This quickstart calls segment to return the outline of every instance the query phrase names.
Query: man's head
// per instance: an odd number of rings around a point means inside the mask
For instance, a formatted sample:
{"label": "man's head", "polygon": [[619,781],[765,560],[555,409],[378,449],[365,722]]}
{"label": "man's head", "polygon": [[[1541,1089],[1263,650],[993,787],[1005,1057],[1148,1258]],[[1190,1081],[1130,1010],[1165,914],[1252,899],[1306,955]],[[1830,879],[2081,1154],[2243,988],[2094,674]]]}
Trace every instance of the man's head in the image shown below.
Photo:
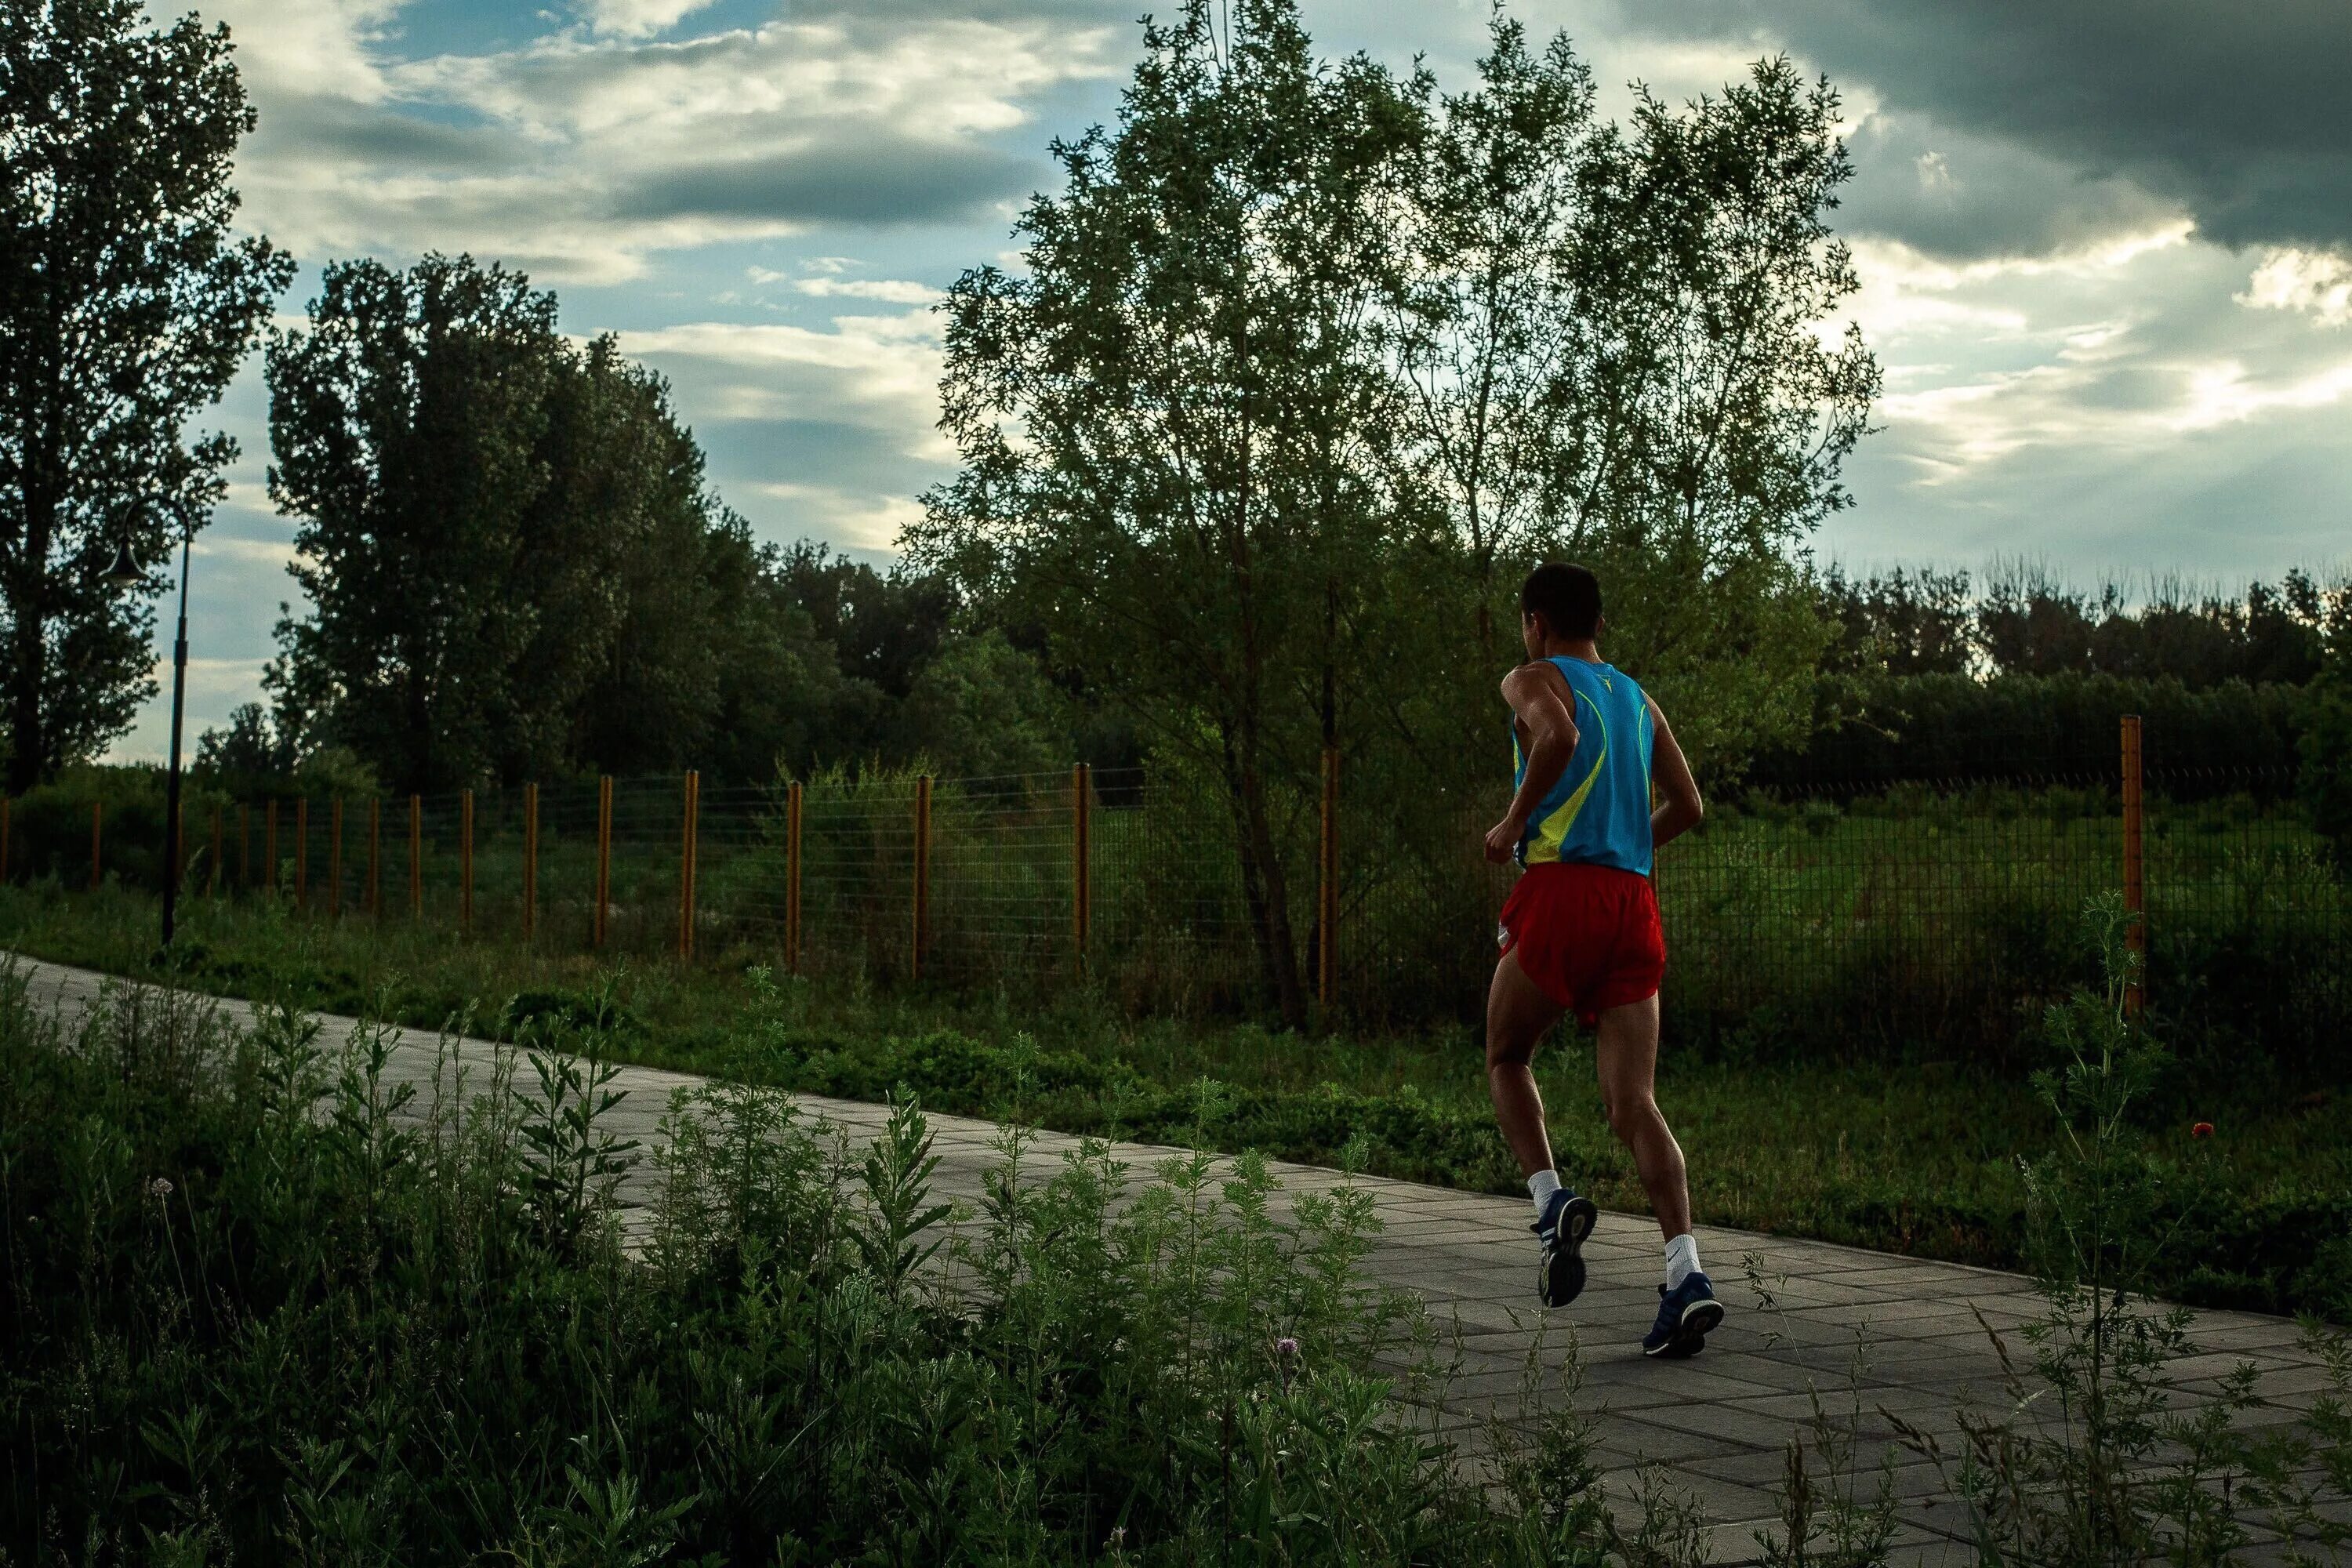
{"label": "man's head", "polygon": [[1543,657],[1547,640],[1583,641],[1597,637],[1602,620],[1601,595],[1597,576],[1583,565],[1546,562],[1534,569],[1526,579],[1520,595],[1524,641],[1530,659]]}

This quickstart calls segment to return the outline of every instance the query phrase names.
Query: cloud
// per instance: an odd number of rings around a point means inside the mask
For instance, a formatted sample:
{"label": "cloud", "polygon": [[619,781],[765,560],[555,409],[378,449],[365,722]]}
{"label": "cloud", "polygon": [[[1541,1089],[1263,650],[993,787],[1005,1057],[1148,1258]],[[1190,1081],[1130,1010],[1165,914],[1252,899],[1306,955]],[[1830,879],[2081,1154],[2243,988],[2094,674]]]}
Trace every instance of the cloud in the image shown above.
{"label": "cloud", "polygon": [[915,281],[883,279],[847,279],[821,276],[798,279],[793,285],[797,292],[816,297],[843,297],[903,304],[931,304],[940,300],[943,291],[932,286]]}
{"label": "cloud", "polygon": [[653,365],[667,376],[709,455],[711,470],[730,500],[771,538],[818,537],[875,548],[888,546],[915,507],[910,496],[952,474],[955,450],[937,429],[936,385],[942,368],[937,321],[929,310],[896,314],[842,316],[824,331],[781,323],[694,322],[619,334],[621,351]]}
{"label": "cloud", "polygon": [[667,31],[689,15],[709,7],[717,0],[583,0],[580,7],[592,29],[597,33],[631,37],[646,37]]}
{"label": "cloud", "polygon": [[2352,361],[2344,341],[2294,310],[2252,308],[2242,299],[2246,261],[2174,228],[2053,258],[1947,262],[1885,239],[1857,246],[1867,329],[1892,367],[1876,415],[1884,429],[1862,445],[1846,473],[1858,505],[1825,528],[1819,547],[1849,559],[1971,563],[2027,548],[2080,576],[2178,569],[2234,575],[2273,574],[2299,561],[2324,564],[2342,555],[2341,519],[2352,510],[2352,475],[2330,458],[2352,420]]}
{"label": "cloud", "polygon": [[386,39],[404,0],[303,0],[289,6],[280,0],[215,0],[203,11],[207,19],[227,24],[236,47],[237,67],[247,90],[263,104],[290,96],[376,104],[390,96],[376,50]]}
{"label": "cloud", "polygon": [[1843,86],[1865,84],[1898,111],[1949,132],[2025,149],[2094,184],[2118,183],[2192,214],[2201,232],[2224,245],[2274,244],[2333,247],[2352,244],[2352,93],[2345,90],[2345,62],[2352,58],[2352,10],[2336,0],[2275,0],[2264,5],[2217,5],[2209,0],[2072,0],[2066,5],[2020,5],[2010,0],[1953,0],[1929,6],[1896,0],[1728,0],[1710,5],[1647,6],[1620,13],[1631,26],[1654,35],[1743,37],[1759,52],[1783,46]]}
{"label": "cloud", "polygon": [[751,421],[818,420],[888,433],[905,455],[940,462],[952,458],[952,449],[933,428],[937,416],[936,387],[943,367],[936,326],[927,310],[890,316],[844,316],[826,331],[782,323],[693,322],[617,334],[620,352],[659,367],[680,387],[682,399],[690,387],[700,418]]}
{"label": "cloud", "polygon": [[[248,219],[303,257],[465,250],[526,267],[544,281],[612,283],[644,275],[654,254],[729,241],[776,238],[826,226],[876,228],[967,221],[1020,198],[1044,166],[1036,155],[1005,152],[993,140],[1028,123],[1036,94],[1108,74],[1112,30],[1049,23],[1036,18],[911,20],[889,26],[858,15],[788,20],[672,41],[643,36],[646,28],[562,29],[496,53],[389,58],[390,4],[348,0],[303,10],[290,39],[272,35],[263,0],[240,0],[247,31],[268,37],[249,72],[262,128],[239,160]],[[600,1],[599,17],[684,16],[679,0]]]}
{"label": "cloud", "polygon": [[612,195],[611,208],[623,220],[701,216],[799,227],[825,224],[879,226],[952,221],[971,217],[994,204],[1026,193],[1043,164],[983,147],[872,134],[784,145],[761,156],[707,163],[690,169],[653,171]]}
{"label": "cloud", "polygon": [[2307,314],[2321,327],[2341,327],[2352,321],[2352,264],[2336,256],[2284,247],[2270,251],[2251,277],[2246,291],[2235,297],[2239,303],[2253,308],[2294,310]]}
{"label": "cloud", "polygon": [[2181,208],[2122,177],[2093,174],[2020,142],[1941,124],[1927,117],[1884,108],[1866,118],[1847,138],[1856,174],[1843,192],[1834,222],[1842,232],[1894,237],[1927,254],[1959,259],[2047,256],[2095,245],[2109,237],[2178,221]]}

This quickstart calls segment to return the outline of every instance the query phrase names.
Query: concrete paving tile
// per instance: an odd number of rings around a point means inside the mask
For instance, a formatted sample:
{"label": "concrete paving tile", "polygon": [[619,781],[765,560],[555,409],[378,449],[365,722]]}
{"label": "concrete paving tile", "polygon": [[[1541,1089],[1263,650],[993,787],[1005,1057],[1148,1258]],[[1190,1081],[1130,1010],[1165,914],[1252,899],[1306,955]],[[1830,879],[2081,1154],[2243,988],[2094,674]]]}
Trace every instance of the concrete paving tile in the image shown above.
{"label": "concrete paving tile", "polygon": [[1635,1414],[1648,1425],[1673,1427],[1701,1436],[1717,1438],[1750,1449],[1780,1452],[1798,1427],[1788,1416],[1764,1414],[1729,1402],[1691,1402],[1653,1405]]}
{"label": "concrete paving tile", "polygon": [[1654,1463],[1671,1467],[1703,1455],[1719,1456],[1742,1451],[1742,1446],[1718,1438],[1710,1438],[1668,1427],[1649,1425],[1629,1415],[1611,1424],[1593,1447],[1596,1461],[1612,1468]]}

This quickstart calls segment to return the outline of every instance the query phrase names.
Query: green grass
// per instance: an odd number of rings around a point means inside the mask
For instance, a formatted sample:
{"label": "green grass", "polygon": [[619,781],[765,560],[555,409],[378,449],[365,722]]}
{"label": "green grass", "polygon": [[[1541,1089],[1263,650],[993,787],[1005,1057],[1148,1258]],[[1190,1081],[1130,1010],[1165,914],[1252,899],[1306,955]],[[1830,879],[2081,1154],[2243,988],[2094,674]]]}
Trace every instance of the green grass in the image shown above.
{"label": "green grass", "polygon": [[[619,1004],[614,1047],[626,1059],[872,1100],[905,1086],[934,1110],[978,1115],[1024,1114],[1059,1129],[1174,1142],[1200,1133],[1220,1147],[1335,1163],[1352,1142],[1372,1173],[1506,1194],[1521,1189],[1487,1112],[1476,1033],[1466,1026],[1306,1037],[1248,1023],[1129,1016],[1100,992],[1074,992],[1037,1004],[859,984],[759,980],[763,952],[750,946],[711,954],[692,969],[651,960],[614,964],[395,922],[303,921],[278,906],[195,902],[187,909],[174,973],[203,989],[349,1014],[380,1004],[404,1022],[435,1026],[464,1016],[478,1033],[497,1030],[499,1015],[585,1016],[607,996]],[[1701,1221],[2006,1268],[2021,1261],[2021,1157],[2047,1147],[2053,1131],[2019,1069],[1865,1054],[1849,1062],[1668,1049],[1659,1097],[1689,1156],[1695,1204]],[[2307,1090],[2243,1061],[2225,1074],[2182,1062],[2149,1100],[2137,1138],[2178,1233],[2158,1271],[2164,1291],[2198,1304],[2315,1312],[2352,1321],[2352,1126],[2332,1089]],[[44,958],[157,979],[153,900],[112,889],[92,896],[0,889],[0,942]],[[1644,1207],[1630,1163],[1604,1129],[1586,1042],[1567,1037],[1538,1060],[1563,1173],[1609,1207]],[[1223,1086],[1204,1124],[1193,1086],[1204,1077]],[[2216,1137],[2191,1144],[2195,1121],[2214,1122]]]}

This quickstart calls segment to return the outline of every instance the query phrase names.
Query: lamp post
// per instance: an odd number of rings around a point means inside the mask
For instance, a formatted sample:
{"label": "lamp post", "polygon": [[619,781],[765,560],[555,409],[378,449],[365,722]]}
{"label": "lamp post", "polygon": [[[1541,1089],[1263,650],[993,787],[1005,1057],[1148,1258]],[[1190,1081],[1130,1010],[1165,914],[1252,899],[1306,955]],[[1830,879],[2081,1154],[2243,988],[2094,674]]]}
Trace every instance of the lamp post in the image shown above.
{"label": "lamp post", "polygon": [[[181,757],[187,643],[186,609],[191,533],[183,530],[174,652],[171,738],[168,767],[162,919],[162,943],[168,948],[173,937],[181,853]],[[119,547],[117,557],[105,576],[109,584],[126,591],[144,584],[146,574],[138,568],[127,542]]]}

